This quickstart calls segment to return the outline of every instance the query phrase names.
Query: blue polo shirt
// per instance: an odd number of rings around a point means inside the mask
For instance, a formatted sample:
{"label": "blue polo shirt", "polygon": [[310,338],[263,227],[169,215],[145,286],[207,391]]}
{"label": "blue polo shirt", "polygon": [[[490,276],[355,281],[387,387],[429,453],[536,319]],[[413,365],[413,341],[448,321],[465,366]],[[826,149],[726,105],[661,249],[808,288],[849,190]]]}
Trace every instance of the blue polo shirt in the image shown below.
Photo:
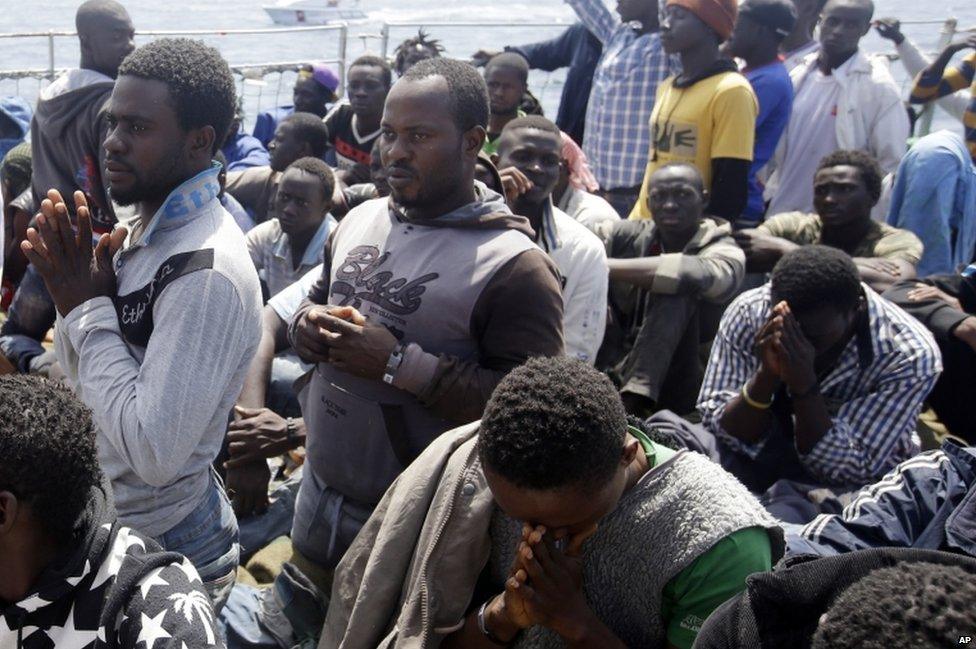
{"label": "blue polo shirt", "polygon": [[792,109],[793,95],[793,86],[788,72],[781,58],[775,62],[753,69],[746,68],[742,72],[752,86],[759,102],[759,112],[756,123],[755,132],[754,155],[748,178],[749,192],[747,206],[740,219],[740,224],[755,225],[761,221],[764,213],[763,186],[756,174],[762,169],[773,155],[780,138],[788,124]]}

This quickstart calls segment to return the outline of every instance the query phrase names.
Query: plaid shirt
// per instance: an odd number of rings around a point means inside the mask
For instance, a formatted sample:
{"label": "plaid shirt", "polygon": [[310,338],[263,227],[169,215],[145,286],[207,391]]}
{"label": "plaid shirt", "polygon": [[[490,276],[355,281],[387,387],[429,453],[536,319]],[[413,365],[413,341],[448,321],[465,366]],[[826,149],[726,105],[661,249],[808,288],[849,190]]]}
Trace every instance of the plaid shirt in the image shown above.
{"label": "plaid shirt", "polygon": [[649,122],[658,86],[678,65],[670,62],[662,47],[658,33],[638,34],[630,24],[624,24],[599,0],[566,0],[586,26],[603,44],[603,53],[595,72],[587,112],[583,147],[601,188],[605,190],[635,187],[641,184],[650,149],[651,139]]}
{"label": "plaid shirt", "polygon": [[[830,372],[821,378],[820,385],[833,425],[807,455],[798,455],[802,464],[813,476],[830,484],[854,483],[865,484],[877,480],[898,464],[920,452],[915,427],[922,403],[934,385],[942,368],[941,357],[933,337],[917,320],[864,286],[863,291],[867,304],[867,322],[851,340]],[[727,404],[739,395],[742,387],[758,370],[761,362],[753,350],[756,335],[771,314],[769,284],[743,294],[732,303],[722,319],[713,347],[697,406],[702,415],[702,423],[722,441],[733,449],[754,458],[763,444],[749,445],[734,438],[723,430],[720,422]]]}

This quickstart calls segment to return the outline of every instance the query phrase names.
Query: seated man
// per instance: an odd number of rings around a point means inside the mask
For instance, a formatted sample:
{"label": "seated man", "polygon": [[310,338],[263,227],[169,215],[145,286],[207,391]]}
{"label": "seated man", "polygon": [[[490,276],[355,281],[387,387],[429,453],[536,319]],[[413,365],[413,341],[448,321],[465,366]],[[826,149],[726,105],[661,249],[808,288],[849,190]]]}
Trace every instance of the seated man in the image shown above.
{"label": "seated man", "polygon": [[163,551],[153,540],[117,522],[109,488],[99,468],[92,415],[64,386],[34,377],[0,376],[0,528],[0,647],[20,648],[109,646],[124,649],[199,647],[224,647],[215,629],[213,609],[194,567],[180,554]]}
{"label": "seated man", "polygon": [[822,649],[928,649],[964,645],[963,639],[973,637],[972,603],[976,597],[976,559],[942,552],[884,548],[821,558],[807,556],[789,560],[772,572],[752,576],[745,591],[719,607],[703,625],[695,645],[696,649],[753,649],[757,647],[780,647]]}
{"label": "seated man", "polygon": [[879,481],[861,490],[839,514],[822,514],[803,527],[791,526],[787,529],[788,553],[793,554],[810,554],[831,555],[871,548],[898,547],[947,551],[976,558],[976,535],[972,533],[973,505],[976,500],[976,448],[961,446],[947,439],[940,449],[923,453],[903,462]]}
{"label": "seated man", "polygon": [[246,240],[249,252],[268,297],[273,296],[296,281],[312,268],[322,263],[326,241],[337,221],[328,213],[332,207],[332,196],[335,185],[334,175],[326,163],[317,158],[305,157],[291,163],[281,176],[274,201],[274,218],[258,225],[247,233]]}
{"label": "seated man", "polygon": [[248,370],[241,393],[235,405],[235,420],[229,424],[227,437],[229,458],[225,464],[227,490],[233,491],[232,504],[238,517],[246,517],[253,513],[261,513],[268,505],[268,489],[271,476],[267,461],[305,444],[306,428],[294,386],[295,382],[313,366],[303,362],[290,347],[287,338],[287,325],[323,271],[320,263],[294,283],[272,296],[262,311],[262,333],[260,342]]}
{"label": "seated man", "polygon": [[552,205],[552,192],[559,179],[562,142],[562,133],[549,119],[533,115],[514,119],[506,124],[496,144],[500,175],[516,177],[517,183],[509,183],[513,190],[507,199],[514,213],[528,218],[535,235],[534,240],[555,262],[560,272],[564,307],[563,329],[566,354],[594,364],[606,327],[607,279],[606,256],[599,239],[583,225]]}
{"label": "seated man", "polygon": [[517,52],[503,52],[490,59],[484,69],[484,77],[488,89],[490,114],[486,140],[482,150],[489,155],[497,153],[497,141],[507,123],[527,114],[519,108],[527,87],[529,67],[524,57]]}
{"label": "seated man", "polygon": [[[811,244],[788,253],[776,264],[769,284],[740,295],[725,312],[710,357],[698,403],[707,437],[690,446],[710,455],[743,481],[754,493],[763,491],[782,478],[845,492],[877,480],[899,463],[920,452],[915,426],[922,404],[942,369],[939,351],[931,335],[913,318],[860,283],[854,262],[842,250]],[[806,523],[817,511],[805,510],[795,514],[775,512],[784,520]]]}
{"label": "seated man", "polygon": [[27,265],[26,258],[20,250],[20,243],[26,236],[27,225],[34,212],[31,185],[32,166],[30,145],[26,142],[14,147],[5,154],[0,165],[0,206],[2,210],[0,221],[2,228],[0,252],[3,256],[0,260],[0,311],[6,311]]}
{"label": "seated man", "polygon": [[972,264],[958,274],[929,276],[921,280],[898,283],[883,295],[920,321],[933,334],[942,353],[944,370],[928,398],[928,402],[942,423],[955,435],[976,445],[976,427],[968,401],[972,396],[972,387],[976,382],[976,264]]}
{"label": "seated man", "polygon": [[740,285],[745,271],[745,257],[731,237],[731,226],[722,219],[703,215],[708,199],[700,173],[690,164],[676,163],[658,168],[650,177],[646,194],[654,220],[609,222],[596,230],[606,242],[611,284],[610,301],[611,321],[597,365],[607,370],[620,387],[628,411],[645,416],[658,407],[684,413],[692,411],[704,372],[699,354],[699,343],[711,341],[723,309]]}
{"label": "seated man", "polygon": [[321,118],[325,117],[333,103],[338,100],[336,92],[341,82],[333,70],[324,64],[305,64],[300,67],[293,89],[293,105],[280,106],[258,114],[252,133],[266,148],[271,141],[280,121],[297,112],[305,112],[314,114]]}
{"label": "seated man", "polygon": [[871,210],[881,195],[881,172],[875,160],[863,152],[838,150],[822,159],[813,181],[815,214],[793,212],[772,216],[757,228],[738,231],[734,236],[746,253],[747,269],[751,272],[769,272],[784,254],[800,246],[821,244],[840,249],[852,257],[862,281],[880,293],[898,280],[912,278],[923,251],[922,243],[913,233],[871,220]]}
{"label": "seated man", "polygon": [[[533,358],[504,378],[491,397],[482,421],[443,434],[393,485],[337,569],[323,636],[324,647],[354,638],[365,647],[408,637],[443,637],[442,647],[542,646],[641,647],[691,647],[701,623],[722,601],[744,589],[748,574],[767,570],[780,553],[780,529],[738,481],[699,454],[669,449],[629,423],[616,389],[606,376],[577,360],[562,358]],[[391,584],[392,575],[406,575],[411,576]],[[436,534],[450,542],[436,543]]]}
{"label": "seated man", "polygon": [[270,218],[269,212],[273,209],[274,196],[281,174],[290,164],[303,157],[323,158],[328,145],[328,133],[321,119],[311,113],[296,113],[282,120],[276,129],[274,138],[269,145],[270,166],[255,167],[228,173],[226,189],[248,212],[259,225]]}

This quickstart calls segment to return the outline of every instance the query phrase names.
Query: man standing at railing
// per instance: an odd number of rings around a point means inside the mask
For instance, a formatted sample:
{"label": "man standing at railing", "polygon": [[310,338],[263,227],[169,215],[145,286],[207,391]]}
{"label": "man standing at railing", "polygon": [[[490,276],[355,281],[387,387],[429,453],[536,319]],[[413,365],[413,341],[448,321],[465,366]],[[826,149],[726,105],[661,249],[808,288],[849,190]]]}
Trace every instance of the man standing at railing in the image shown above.
{"label": "man standing at railing", "polygon": [[113,0],[90,0],[80,6],[76,15],[76,26],[81,48],[80,68],[69,70],[41,92],[31,129],[33,170],[32,187],[38,205],[48,190],[55,187],[63,196],[71,196],[76,189],[85,192],[96,232],[109,232],[116,219],[101,174],[104,155],[102,144],[107,129],[104,107],[111,93],[121,62],[134,48],[134,28],[125,7]]}
{"label": "man standing at railing", "polygon": [[586,116],[586,128],[583,147],[600,185],[601,195],[609,201],[622,217],[626,218],[637,199],[651,142],[649,120],[658,86],[670,73],[669,60],[662,47],[659,35],[659,10],[657,0],[620,0],[617,6],[619,16],[614,16],[601,0],[566,0],[589,30],[603,45],[603,54],[596,68]]}
{"label": "man standing at railing", "polygon": [[[102,145],[107,129],[104,107],[110,96],[121,62],[134,48],[134,30],[130,17],[123,6],[113,0],[88,0],[76,12],[76,24],[81,50],[80,67],[67,71],[42,90],[31,125],[32,183],[35,204],[39,206],[49,189],[57,189],[63,196],[70,197],[78,189],[85,193],[96,234],[110,232],[117,219],[102,174],[104,155]],[[0,352],[23,371],[48,373],[53,359],[40,343],[56,319],[54,305],[35,269],[29,266],[11,305],[8,319],[0,330]],[[69,200],[69,209],[73,211],[73,203]]]}

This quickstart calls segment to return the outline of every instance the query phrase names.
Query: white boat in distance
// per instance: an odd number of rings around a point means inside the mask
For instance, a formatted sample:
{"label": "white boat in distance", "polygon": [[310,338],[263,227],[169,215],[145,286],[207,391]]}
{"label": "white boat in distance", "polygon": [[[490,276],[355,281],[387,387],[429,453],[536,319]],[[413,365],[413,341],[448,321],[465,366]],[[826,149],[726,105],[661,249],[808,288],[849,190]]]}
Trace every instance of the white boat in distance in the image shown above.
{"label": "white boat in distance", "polygon": [[359,0],[280,0],[274,5],[266,5],[262,7],[275,23],[285,25],[324,25],[342,22],[360,22],[368,19],[367,14],[361,9]]}

